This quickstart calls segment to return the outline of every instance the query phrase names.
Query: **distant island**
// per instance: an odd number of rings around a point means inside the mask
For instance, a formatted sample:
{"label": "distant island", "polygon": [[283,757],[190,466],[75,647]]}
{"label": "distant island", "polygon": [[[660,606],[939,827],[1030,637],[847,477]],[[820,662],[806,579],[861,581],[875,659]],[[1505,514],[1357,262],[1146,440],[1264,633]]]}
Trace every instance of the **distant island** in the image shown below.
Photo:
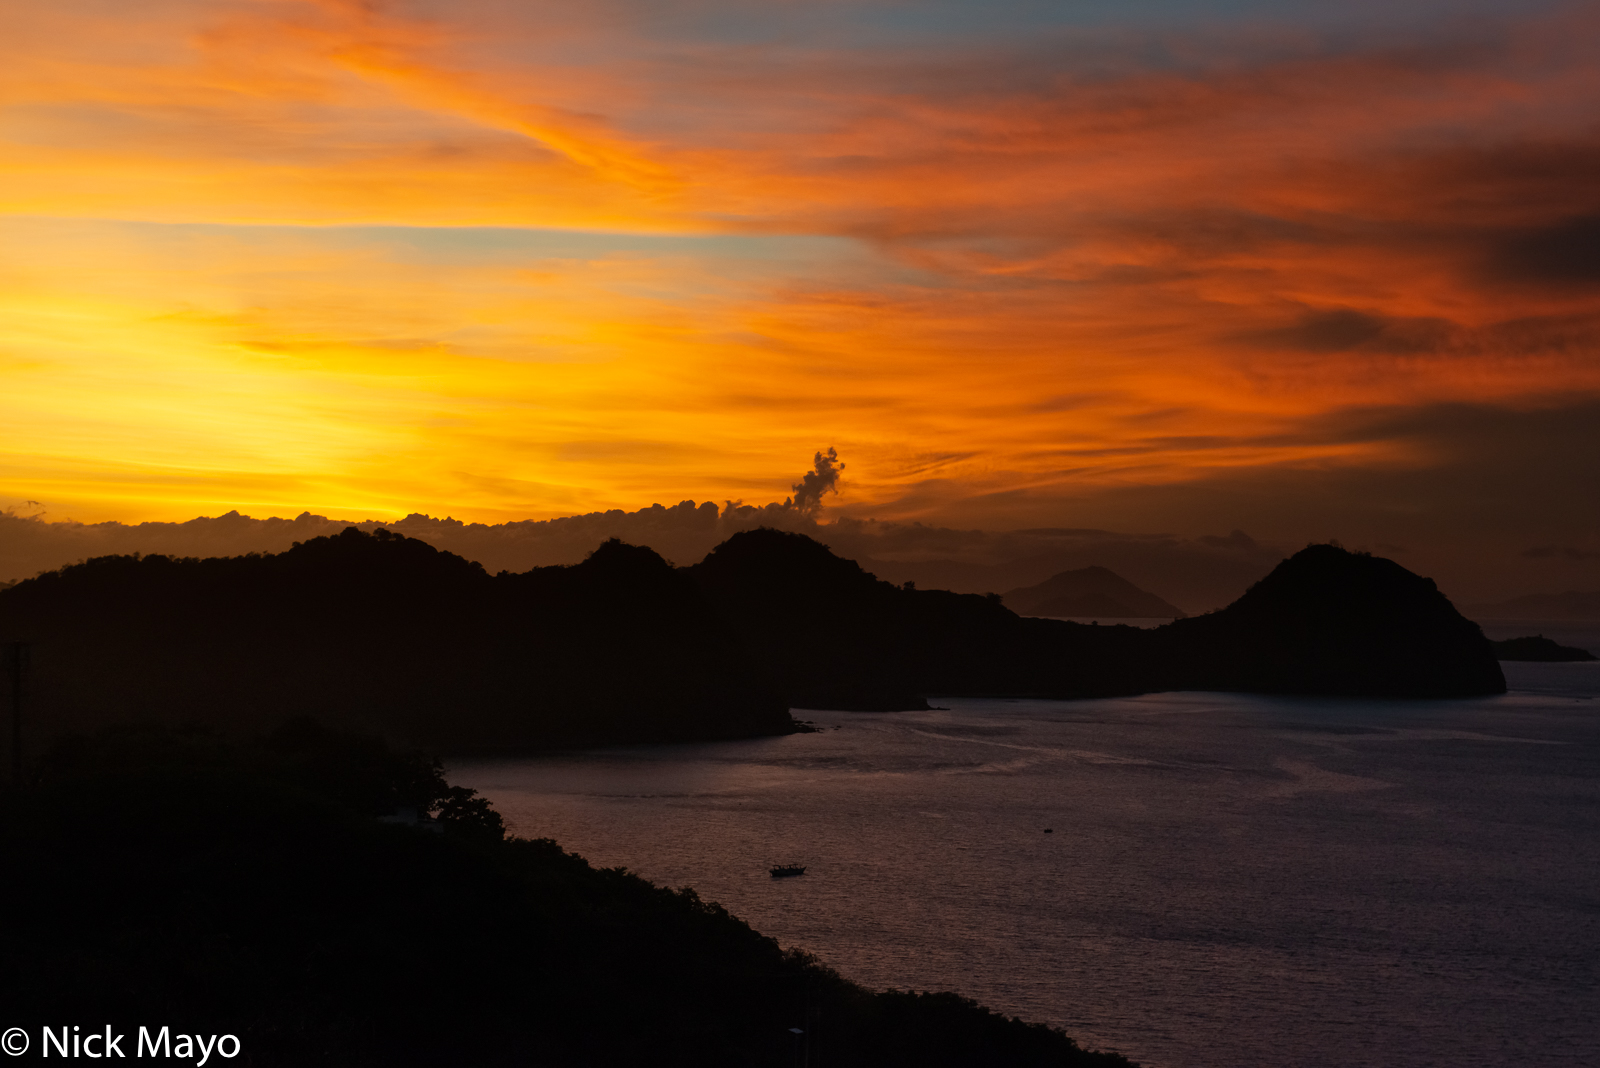
{"label": "distant island", "polygon": [[1480,627],[1461,616],[1431,582],[1390,561],[1325,545],[1311,546],[1285,561],[1229,608],[1151,630],[1016,616],[998,598],[891,586],[801,535],[759,530],[735,535],[690,570],[727,617],[741,620],[753,655],[799,707],[866,710],[922,707],[927,694],[1028,695],[1067,698],[1120,695],[1181,689],[1419,697],[1460,696],[1504,692],[1504,677]]}
{"label": "distant island", "polygon": [[1186,613],[1153,594],[1146,592],[1104,567],[1093,566],[1059,573],[1039,584],[1010,590],[1002,596],[1002,604],[1021,616],[1096,618],[1184,618]]}
{"label": "distant island", "polygon": [[1149,634],[1169,688],[1412,698],[1473,696],[1505,692],[1505,679],[1482,628],[1461,615],[1430,579],[1418,576],[1393,561],[1328,545],[1312,545],[1287,559],[1230,606],[1210,614],[1176,621]]}
{"label": "distant island", "polygon": [[1588,651],[1580,648],[1564,646],[1542,635],[1534,635],[1491,642],[1498,660],[1505,661],[1546,662],[1573,662],[1594,661],[1598,658]]}
{"label": "distant island", "polygon": [[0,640],[30,644],[30,732],[40,739],[120,723],[192,724],[235,731],[264,730],[295,714],[450,754],[512,753],[591,745],[746,737],[799,730],[790,708],[878,711],[924,708],[929,694],[1078,698],[1181,689],[1415,697],[1503,693],[1505,683],[1489,641],[1433,585],[1391,561],[1320,544],[1293,555],[1226,609],[1148,630],[1017,616],[1000,598],[890,585],[804,535],[765,529],[737,533],[691,567],[674,568],[650,549],[608,540],[581,564],[490,575],[480,566],[399,534],[351,529],[273,554],[225,558],[101,557],[0,590]]}
{"label": "distant island", "polygon": [[1472,619],[1535,619],[1600,621],[1600,591],[1569,591],[1557,594],[1532,594],[1498,602],[1468,605],[1462,610]]}

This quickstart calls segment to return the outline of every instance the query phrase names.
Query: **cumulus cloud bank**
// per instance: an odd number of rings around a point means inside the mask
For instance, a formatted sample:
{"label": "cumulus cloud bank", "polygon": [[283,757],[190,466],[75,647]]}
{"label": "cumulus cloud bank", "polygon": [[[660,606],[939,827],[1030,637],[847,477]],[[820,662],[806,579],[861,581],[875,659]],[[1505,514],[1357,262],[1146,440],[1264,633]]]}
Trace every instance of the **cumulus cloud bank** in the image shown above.
{"label": "cumulus cloud bank", "polygon": [[760,505],[686,501],[628,511],[618,509],[552,519],[485,524],[413,513],[398,521],[335,518],[304,512],[293,518],[255,518],[235,512],[177,522],[49,522],[42,513],[13,509],[0,512],[0,581],[18,579],[94,556],[137,553],[200,557],[282,552],[301,540],[336,534],[351,525],[369,531],[384,527],[481,563],[492,572],[577,563],[608,537],[649,546],[680,565],[698,562],[712,547],[741,531],[766,526],[810,535],[889,581],[968,592],[996,592],[1036,582],[1067,568],[1103,564],[1193,612],[1229,602],[1285,555],[1278,547],[1261,545],[1243,533],[1194,539],[1062,527],[998,532],[844,517],[822,518],[822,496],[837,491],[844,464],[831,447],[818,453],[788,500]]}

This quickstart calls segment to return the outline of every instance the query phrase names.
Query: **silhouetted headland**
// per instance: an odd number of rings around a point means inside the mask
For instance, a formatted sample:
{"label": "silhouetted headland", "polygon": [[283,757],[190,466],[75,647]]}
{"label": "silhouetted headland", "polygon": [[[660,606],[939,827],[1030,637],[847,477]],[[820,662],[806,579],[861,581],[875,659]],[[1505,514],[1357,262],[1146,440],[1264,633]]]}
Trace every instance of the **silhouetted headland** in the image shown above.
{"label": "silhouetted headland", "polygon": [[891,586],[803,535],[763,529],[736,534],[690,568],[674,568],[649,549],[608,540],[581,564],[489,576],[480,566],[413,539],[352,529],[275,554],[199,560],[128,556],[98,558],[0,590],[0,640],[31,643],[30,732],[59,733],[114,722],[198,723],[233,729],[265,729],[291,715],[307,715],[446,753],[504,753],[589,745],[744,737],[794,731],[789,707],[878,711],[926,708],[927,694],[1092,697],[1181,689],[1344,695],[1443,697],[1504,692],[1504,680],[1489,642],[1429,581],[1389,561],[1320,544],[1296,553],[1227,609],[1150,630],[1017,616],[998,597]]}
{"label": "silhouetted headland", "polygon": [[1542,635],[1537,635],[1507,639],[1491,643],[1498,659],[1502,661],[1546,662],[1572,662],[1593,661],[1598,658],[1588,651],[1580,648],[1564,646]]}
{"label": "silhouetted headland", "polygon": [[1174,688],[1356,696],[1451,697],[1503,693],[1506,684],[1492,649],[1479,626],[1461,615],[1430,579],[1418,576],[1392,561],[1327,545],[1311,545],[1283,562],[1233,604],[1217,612],[1175,622],[1152,632],[1159,660]]}
{"label": "silhouetted headland", "polygon": [[1391,561],[1326,545],[1311,546],[1282,563],[1229,608],[1150,630],[1017,616],[996,597],[890,586],[802,535],[765,529],[735,534],[692,570],[715,605],[740,624],[756,662],[802,707],[868,710],[924,707],[923,695],[1019,695],[1079,698],[1186,689],[1337,695],[1444,697],[1505,692],[1504,676],[1479,626],[1461,616],[1432,583]]}
{"label": "silhouetted headland", "polygon": [[648,549],[608,541],[581,564],[490,576],[480,566],[411,538],[354,530],[311,540],[280,554],[206,559],[105,557],[43,575],[0,593],[0,639],[31,643],[31,730],[59,732],[122,720],[264,729],[291,715],[306,715],[446,753],[508,752],[625,742],[659,742],[783,733],[795,729],[782,693],[751,665],[738,632],[702,596],[693,580]]}
{"label": "silhouetted headland", "polygon": [[1004,604],[1019,615],[1049,617],[1068,617],[1172,619],[1185,617],[1186,613],[1153,594],[1139,588],[1105,567],[1093,566],[1059,573],[1041,583],[1008,591],[1002,598]]}
{"label": "silhouetted headland", "polygon": [[877,711],[926,709],[927,694],[1043,694],[1072,697],[1135,693],[1144,690],[1136,649],[1117,632],[1136,633],[1131,627],[1083,627],[1054,620],[1021,618],[1002,605],[1000,597],[918,589],[885,583],[807,536],[763,528],[734,535],[689,570],[713,604],[738,625],[757,668],[775,680],[794,706],[805,708]]}
{"label": "silhouetted headland", "polygon": [[[119,1053],[136,1060],[138,1028],[239,1039],[238,1063],[267,1068],[402,1068],[665,1065],[686,1068],[786,1068],[800,1051],[812,1062],[851,1068],[1116,1068],[1130,1063],[1118,1055],[1084,1051],[1058,1030],[1002,1016],[952,993],[867,992],[796,949],[785,949],[693,891],[659,888],[621,869],[598,870],[550,840],[507,839],[497,814],[469,790],[448,785],[434,760],[300,721],[257,739],[226,742],[204,733],[121,729],[73,740],[41,760],[27,789],[1,788],[0,855],[6,858],[0,909],[9,918],[0,991],[9,1026],[56,1028],[77,1020],[124,1036]],[[384,822],[397,808],[419,817]]]}

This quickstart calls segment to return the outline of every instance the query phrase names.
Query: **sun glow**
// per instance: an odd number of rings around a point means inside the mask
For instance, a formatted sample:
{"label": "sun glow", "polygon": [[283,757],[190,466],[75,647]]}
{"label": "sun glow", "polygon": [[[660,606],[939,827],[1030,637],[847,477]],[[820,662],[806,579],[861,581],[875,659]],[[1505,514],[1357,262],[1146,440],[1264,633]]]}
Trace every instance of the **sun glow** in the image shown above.
{"label": "sun glow", "polygon": [[113,25],[88,2],[31,8],[0,50],[0,464],[7,498],[35,498],[77,518],[177,518],[230,508],[397,515],[420,509],[484,519],[538,517],[666,500],[782,496],[782,473],[823,444],[851,458],[849,507],[910,517],[993,496],[1063,499],[1102,487],[1188,483],[1251,470],[1422,465],[1437,461],[1417,439],[1355,431],[1370,414],[1456,404],[1538,407],[1600,392],[1594,289],[1573,253],[1593,192],[1561,176],[1593,154],[1583,101],[1600,102],[1600,79],[1570,42],[1594,27],[1584,7],[1524,21],[1490,52],[1447,37],[1420,43],[1429,63],[1376,46],[1299,47],[1243,26],[1216,46],[1228,62],[1148,62],[1136,48],[1058,30],[1056,59],[1021,47],[1004,77],[985,48],[890,51],[874,66],[844,48],[751,46],[643,34],[621,13],[542,20],[485,2],[451,6],[163,2]]}

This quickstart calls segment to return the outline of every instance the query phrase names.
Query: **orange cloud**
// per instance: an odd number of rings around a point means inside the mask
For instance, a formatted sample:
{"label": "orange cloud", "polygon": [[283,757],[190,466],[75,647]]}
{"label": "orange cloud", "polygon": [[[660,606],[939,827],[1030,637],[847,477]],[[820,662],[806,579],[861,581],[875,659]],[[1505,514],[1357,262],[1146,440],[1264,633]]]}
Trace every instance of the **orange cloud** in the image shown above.
{"label": "orange cloud", "polygon": [[[0,463],[8,494],[65,503],[83,518],[185,515],[229,508],[401,514],[418,509],[495,519],[637,505],[645,500],[783,495],[782,474],[818,446],[836,445],[850,462],[850,507],[932,515],[956,498],[1182,484],[1254,471],[1420,468],[1442,461],[1419,436],[1343,432],[1340,413],[1459,404],[1531,410],[1600,393],[1600,282],[1592,268],[1600,201],[1588,178],[1600,156],[1590,117],[1600,98],[1590,5],[1499,27],[1454,26],[1370,45],[1244,29],[1191,45],[1127,33],[1061,33],[1043,44],[855,52],[641,37],[615,8],[555,21],[492,5],[458,4],[424,17],[384,3],[157,4],[115,28],[69,4],[31,11],[0,54],[0,213],[5,215]],[[529,235],[452,230],[473,225],[610,232],[593,250],[542,251]],[[451,232],[426,240],[355,224]]]}

